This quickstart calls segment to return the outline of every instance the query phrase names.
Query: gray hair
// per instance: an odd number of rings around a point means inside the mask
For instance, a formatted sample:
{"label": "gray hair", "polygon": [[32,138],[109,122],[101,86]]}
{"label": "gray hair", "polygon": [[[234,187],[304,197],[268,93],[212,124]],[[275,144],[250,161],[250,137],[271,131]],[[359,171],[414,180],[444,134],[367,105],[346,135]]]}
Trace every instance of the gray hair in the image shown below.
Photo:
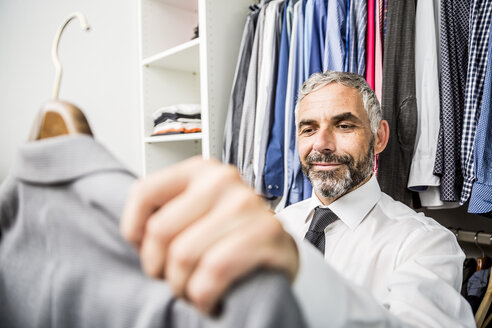
{"label": "gray hair", "polygon": [[296,127],[298,127],[298,118],[300,103],[303,98],[309,94],[333,82],[358,90],[362,98],[363,104],[368,116],[372,133],[376,135],[380,123],[382,119],[382,113],[380,104],[374,92],[370,87],[362,76],[355,73],[331,71],[328,70],[323,73],[314,73],[305,81],[298,94],[297,101],[295,108],[295,117]]}

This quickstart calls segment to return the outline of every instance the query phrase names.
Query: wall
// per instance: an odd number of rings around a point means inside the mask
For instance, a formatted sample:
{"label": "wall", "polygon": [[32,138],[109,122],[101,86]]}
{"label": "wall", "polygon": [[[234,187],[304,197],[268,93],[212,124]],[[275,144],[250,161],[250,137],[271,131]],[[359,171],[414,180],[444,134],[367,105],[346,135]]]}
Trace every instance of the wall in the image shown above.
{"label": "wall", "polygon": [[97,139],[102,143],[128,167],[136,173],[140,173],[141,165],[140,121],[139,114],[138,31],[137,0],[78,0],[51,0],[41,1],[33,0],[13,1],[1,0],[0,8],[0,182],[6,176],[11,165],[18,146],[26,141],[35,115],[42,104],[52,96],[54,76],[54,68],[51,58],[52,41],[56,32],[67,16],[76,10],[84,13],[91,28],[89,32],[83,32],[77,19],[73,21],[67,26],[61,39],[59,53],[64,71],[60,91],[60,98],[73,103],[83,110]]}

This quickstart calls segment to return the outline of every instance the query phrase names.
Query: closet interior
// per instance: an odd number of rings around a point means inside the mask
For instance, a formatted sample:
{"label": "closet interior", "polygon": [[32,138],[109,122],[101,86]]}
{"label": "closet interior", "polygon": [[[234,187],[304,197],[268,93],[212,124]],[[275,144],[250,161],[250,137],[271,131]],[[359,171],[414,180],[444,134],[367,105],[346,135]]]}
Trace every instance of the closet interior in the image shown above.
{"label": "closet interior", "polygon": [[[327,69],[351,71],[366,76],[382,105],[384,119],[398,120],[402,117],[386,118],[392,106],[414,110],[416,136],[398,141],[413,143],[410,152],[406,144],[401,146],[404,156],[429,156],[418,152],[428,150],[422,143],[422,131],[426,130],[436,144],[439,132],[428,117],[441,118],[441,127],[449,128],[442,119],[443,111],[430,114],[421,112],[440,102],[449,105],[446,99],[436,98],[444,75],[436,65],[448,65],[446,58],[455,58],[461,63],[473,65],[477,58],[466,61],[461,48],[451,48],[464,40],[447,40],[447,48],[443,50],[441,37],[447,33],[452,24],[466,30],[465,25],[456,25],[461,16],[449,17],[451,6],[446,1],[408,2],[405,20],[399,22],[392,13],[394,1],[338,1],[347,7],[337,9],[334,1],[278,0],[267,1],[185,0],[139,0],[141,104],[143,155],[143,171],[145,175],[194,155],[220,159],[234,141],[224,145],[224,133],[237,137],[238,131],[227,132],[227,116],[234,106],[235,83],[247,83],[251,73],[255,74],[261,106],[252,106],[265,117],[253,121],[269,128],[281,126],[286,136],[292,128],[292,117],[288,118],[296,99],[283,99],[285,111],[279,111],[285,117],[278,125],[276,104],[281,97],[296,97],[287,87],[300,87],[305,79],[314,72]],[[489,218],[468,213],[467,195],[460,198],[459,191],[453,198],[439,199],[439,179],[423,180],[423,175],[437,171],[433,164],[437,149],[432,145],[430,166],[421,171],[418,165],[400,162],[403,168],[413,172],[410,177],[408,172],[396,179],[382,176],[382,189],[393,197],[432,217],[455,233],[467,255],[478,258],[491,253],[492,223]],[[281,183],[267,183],[272,180],[263,177],[266,159],[244,157],[239,169],[251,186],[279,208],[300,200],[310,194],[310,186],[298,171],[289,172],[287,154],[293,150],[291,141],[285,137],[281,146],[275,148],[285,153],[275,165],[285,166],[285,172],[276,180]],[[490,27],[490,8],[481,8],[488,14],[477,17],[474,13],[483,6],[472,0],[467,8],[460,8],[460,13],[469,10],[471,34],[480,26]],[[388,64],[393,55],[398,63],[415,55],[415,77],[402,72],[401,77],[388,75]],[[416,80],[417,85],[407,85],[410,95],[416,98],[415,103],[398,103],[401,99],[384,98],[388,88],[384,80],[392,77],[391,86],[396,93],[402,92],[403,84]],[[393,42],[398,25],[413,26],[403,37],[416,45],[404,56],[398,55],[402,44]],[[240,71],[250,53],[256,41],[261,52],[254,58],[258,71]],[[384,156],[379,161],[378,173],[389,170],[393,160]],[[393,127],[406,134],[413,121],[393,123]],[[264,151],[270,149],[271,131],[261,142]],[[309,36],[321,40],[318,46],[302,44]],[[344,43],[337,53],[327,51],[323,45],[333,46]],[[158,117],[172,117],[175,122],[163,126]],[[292,187],[303,185],[306,192],[292,195]],[[287,82],[286,69],[291,75],[296,66],[295,82]],[[481,98],[468,87],[466,99]],[[253,138],[261,137],[265,129],[257,127]],[[259,25],[268,35],[253,35]],[[294,53],[298,64],[292,67],[289,59]],[[471,49],[477,48],[476,39],[467,45]],[[267,57],[271,55],[269,65],[261,67]],[[454,104],[464,102],[465,89],[462,96]],[[363,15],[356,15],[361,8],[365,10]],[[305,20],[308,15],[313,15],[313,21]],[[395,143],[388,152],[400,147]],[[334,34],[333,27],[338,25],[339,31]],[[264,80],[269,90],[262,90]],[[278,85],[283,85],[284,90],[279,92]],[[467,158],[462,165],[470,165]],[[257,148],[252,153],[258,157]],[[481,40],[488,39],[488,32]],[[367,7],[355,7],[363,3]],[[276,19],[268,23],[268,17]],[[482,67],[482,79],[486,75]],[[444,148],[444,156],[450,152]],[[235,165],[239,162],[225,161]],[[417,114],[423,118],[417,121]]]}
{"label": "closet interior", "polygon": [[[205,158],[220,158],[227,105],[241,35],[248,8],[249,1],[205,0],[139,0],[139,7],[141,114],[143,153],[143,174],[147,174],[195,155],[201,155]],[[198,105],[201,110],[201,132],[183,133],[170,133],[152,136],[155,127],[153,115],[157,110],[165,108],[168,114],[177,114],[171,110],[177,105]],[[183,126],[176,122],[172,127]]]}

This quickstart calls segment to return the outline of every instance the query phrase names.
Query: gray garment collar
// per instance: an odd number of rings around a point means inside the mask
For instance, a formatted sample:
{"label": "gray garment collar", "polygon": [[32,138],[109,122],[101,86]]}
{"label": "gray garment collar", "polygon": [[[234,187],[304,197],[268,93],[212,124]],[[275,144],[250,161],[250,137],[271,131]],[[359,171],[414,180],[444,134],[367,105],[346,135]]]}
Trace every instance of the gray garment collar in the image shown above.
{"label": "gray garment collar", "polygon": [[78,135],[72,135],[56,137],[26,143],[20,147],[13,170],[13,175],[20,180],[31,183],[42,184],[51,184],[69,182],[84,176],[104,171],[123,171],[133,176],[135,176],[129,171],[99,143],[89,136],[80,134]]}

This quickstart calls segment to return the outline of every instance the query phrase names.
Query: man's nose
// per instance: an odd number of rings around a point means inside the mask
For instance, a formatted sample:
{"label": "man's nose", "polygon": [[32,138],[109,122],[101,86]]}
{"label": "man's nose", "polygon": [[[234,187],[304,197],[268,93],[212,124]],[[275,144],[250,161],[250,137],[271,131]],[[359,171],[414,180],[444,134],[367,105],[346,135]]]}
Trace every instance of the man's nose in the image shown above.
{"label": "man's nose", "polygon": [[334,152],[336,149],[336,139],[334,133],[329,129],[320,129],[316,135],[316,137],[313,146],[313,150],[314,150],[320,153],[329,152]]}

